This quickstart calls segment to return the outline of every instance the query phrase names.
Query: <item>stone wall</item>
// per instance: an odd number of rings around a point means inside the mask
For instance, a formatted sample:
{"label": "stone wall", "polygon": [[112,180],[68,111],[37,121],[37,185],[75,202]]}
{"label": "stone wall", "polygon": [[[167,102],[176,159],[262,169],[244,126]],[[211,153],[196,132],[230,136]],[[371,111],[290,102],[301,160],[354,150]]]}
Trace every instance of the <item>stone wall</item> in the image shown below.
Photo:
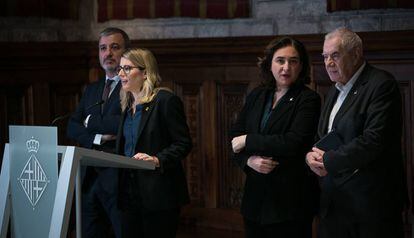
{"label": "stone wall", "polygon": [[43,41],[93,41],[101,30],[108,26],[117,26],[127,31],[132,39],[160,39],[183,38],[226,37],[279,35],[292,34],[311,34],[324,33],[340,26],[346,26],[356,31],[381,31],[414,30],[414,9],[402,9],[347,11],[330,13],[326,12],[326,0],[252,0],[252,17],[248,19],[216,20],[210,19],[181,18],[153,19],[115,20],[103,23],[97,23],[97,1],[81,0],[79,20],[60,20],[40,18],[0,18],[0,41],[18,42]]}

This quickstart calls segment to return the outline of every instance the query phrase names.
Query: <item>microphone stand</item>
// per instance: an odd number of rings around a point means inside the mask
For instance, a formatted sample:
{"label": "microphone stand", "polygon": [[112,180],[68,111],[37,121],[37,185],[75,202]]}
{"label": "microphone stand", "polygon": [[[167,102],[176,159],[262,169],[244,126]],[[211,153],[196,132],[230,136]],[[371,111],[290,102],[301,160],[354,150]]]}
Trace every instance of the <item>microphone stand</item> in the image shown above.
{"label": "microphone stand", "polygon": [[[60,116],[56,117],[50,124],[50,126],[55,126],[55,124],[59,121],[64,120],[71,116],[73,114],[71,113],[67,113],[67,114]],[[106,102],[104,101],[106,100],[101,100],[87,107],[85,110],[86,111],[96,106],[101,105]]]}
{"label": "microphone stand", "polygon": [[69,116],[73,113],[69,113],[61,116],[56,117],[51,123],[50,126],[55,126],[56,122],[66,119],[69,117],[71,117]]}

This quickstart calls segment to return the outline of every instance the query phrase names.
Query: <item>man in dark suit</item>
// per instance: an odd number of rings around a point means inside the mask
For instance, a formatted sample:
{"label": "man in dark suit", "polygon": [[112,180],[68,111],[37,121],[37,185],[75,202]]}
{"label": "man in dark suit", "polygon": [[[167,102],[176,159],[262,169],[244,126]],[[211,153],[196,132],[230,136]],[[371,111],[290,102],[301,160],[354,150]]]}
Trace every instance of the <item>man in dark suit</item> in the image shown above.
{"label": "man in dark suit", "polygon": [[330,78],[335,84],[328,93],[318,126],[318,135],[320,139],[332,130],[343,143],[336,148],[329,148],[324,151],[315,147],[306,155],[306,161],[312,171],[321,177],[320,226],[320,238],[358,238],[403,237],[403,229],[401,215],[405,199],[405,187],[401,148],[402,117],[401,112],[401,98],[397,82],[388,72],[375,68],[364,61],[362,43],[360,36],[349,30],[341,27],[326,35],[323,50],[325,66]]}
{"label": "man in dark suit", "polygon": [[[79,143],[82,147],[95,149],[113,153],[115,149],[115,143],[116,135],[121,113],[119,96],[120,84],[120,80],[117,74],[117,69],[119,65],[122,53],[129,47],[130,43],[128,35],[122,30],[117,28],[107,28],[100,33],[99,44],[99,58],[101,66],[105,70],[106,76],[97,82],[90,84],[86,89],[76,110],[71,117],[68,123],[67,136]],[[118,171],[113,168],[92,168],[88,168],[84,175],[82,191],[82,231],[83,237],[108,237],[108,233],[109,221],[111,224],[116,236],[120,238],[119,212],[117,206],[117,195]]]}

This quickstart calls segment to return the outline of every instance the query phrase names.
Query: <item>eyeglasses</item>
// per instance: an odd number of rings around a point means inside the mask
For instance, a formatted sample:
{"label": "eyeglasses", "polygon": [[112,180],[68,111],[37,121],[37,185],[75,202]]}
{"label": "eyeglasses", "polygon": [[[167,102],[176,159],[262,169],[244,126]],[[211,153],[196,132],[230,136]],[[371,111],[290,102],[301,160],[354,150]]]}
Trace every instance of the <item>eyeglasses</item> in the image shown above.
{"label": "eyeglasses", "polygon": [[328,61],[330,57],[332,60],[332,61],[336,62],[339,61],[339,60],[342,56],[339,52],[335,52],[331,54],[323,53],[322,54],[322,55],[324,59],[324,61]]}
{"label": "eyeglasses", "polygon": [[141,70],[144,70],[144,68],[140,67],[133,66],[127,65],[123,65],[125,66],[118,66],[116,70],[116,73],[119,74],[122,69],[127,76],[133,68],[137,68]]}

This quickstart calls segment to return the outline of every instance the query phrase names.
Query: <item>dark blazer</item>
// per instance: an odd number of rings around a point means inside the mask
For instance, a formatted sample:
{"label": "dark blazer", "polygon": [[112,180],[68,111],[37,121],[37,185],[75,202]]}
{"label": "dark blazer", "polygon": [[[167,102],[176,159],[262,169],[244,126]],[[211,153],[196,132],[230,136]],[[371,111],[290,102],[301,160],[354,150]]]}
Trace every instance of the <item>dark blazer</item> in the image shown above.
{"label": "dark blazer", "polygon": [[[192,144],[186,120],[182,102],[179,98],[170,92],[165,90],[160,90],[152,102],[143,104],[140,124],[138,130],[138,138],[135,151],[149,154],[158,157],[161,166],[155,170],[123,170],[121,175],[120,184],[120,208],[127,209],[134,206],[138,203],[148,210],[156,210],[177,208],[184,204],[188,203],[189,199],[187,185],[183,168],[182,161],[188,154],[192,148]],[[124,154],[124,145],[123,126],[127,112],[123,112],[118,131],[116,151],[120,154]]]}
{"label": "dark blazer", "polygon": [[[363,222],[388,219],[400,215],[402,210],[405,193],[403,168],[401,150],[401,135],[402,129],[401,98],[397,82],[389,73],[375,68],[367,64],[353,86],[335,117],[332,127],[343,140],[343,145],[336,150],[327,151],[324,155],[324,165],[329,175],[322,177],[321,214],[324,218],[333,206],[337,213],[351,221]],[[328,94],[321,114],[321,118],[318,129],[318,136],[321,137],[326,134],[330,113],[336,98],[336,90],[333,86]]]}
{"label": "dark blazer", "polygon": [[[234,161],[246,172],[246,179],[241,209],[242,215],[248,219],[263,224],[268,224],[291,220],[299,220],[312,215],[311,207],[317,204],[317,180],[308,170],[305,163],[305,154],[311,147],[313,143],[320,112],[320,98],[317,93],[302,85],[291,86],[288,91],[280,100],[270,116],[262,134],[259,129],[267,96],[274,93],[274,90],[260,87],[255,89],[250,93],[242,110],[232,130],[232,137],[247,134],[245,150],[234,155]],[[255,171],[246,165],[248,157],[253,155],[269,156],[278,161],[279,165],[270,173],[266,175]]]}
{"label": "dark blazer", "polygon": [[[105,103],[101,113],[101,105],[95,105],[102,100],[102,96],[105,83],[105,77],[97,82],[91,84],[86,87],[76,111],[72,115],[69,120],[67,128],[67,136],[78,143],[83,147],[88,148],[93,148],[107,152],[114,153],[115,149],[115,141],[111,142],[107,142],[100,146],[93,145],[93,142],[96,134],[109,134],[116,135],[121,113],[119,94],[121,85],[119,81],[110,96]],[[118,175],[116,169],[111,168],[100,172],[105,173],[98,177],[102,186],[102,187],[109,191],[114,189],[118,182],[113,180],[113,177]],[[90,189],[96,178],[95,170],[89,167],[83,175],[82,191],[85,191]],[[91,115],[88,122],[88,128],[84,127],[83,123],[88,115]]]}
{"label": "dark blazer", "polygon": [[[105,80],[104,78],[96,82],[91,84],[86,87],[76,111],[72,115],[69,120],[67,128],[67,136],[77,142],[83,147],[88,148],[92,148],[94,139],[96,134],[111,134],[116,135],[121,112],[120,106],[119,95],[120,88],[121,86],[119,81],[108,99],[104,105],[103,111],[101,113],[101,105],[93,106],[97,103],[101,101],[104,87],[105,85]],[[88,128],[84,127],[83,122],[90,113],[91,116],[88,122]],[[114,152],[115,143],[108,143],[110,144],[105,146],[110,150],[112,146],[112,151],[107,152]]]}

